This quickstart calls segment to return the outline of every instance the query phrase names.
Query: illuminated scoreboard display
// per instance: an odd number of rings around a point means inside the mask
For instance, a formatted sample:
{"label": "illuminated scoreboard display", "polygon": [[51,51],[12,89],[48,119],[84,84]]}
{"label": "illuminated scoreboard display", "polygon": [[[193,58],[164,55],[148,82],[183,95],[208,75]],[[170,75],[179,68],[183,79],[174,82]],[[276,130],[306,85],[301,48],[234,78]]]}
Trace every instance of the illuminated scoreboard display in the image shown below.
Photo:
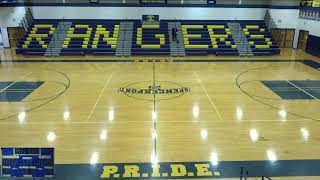
{"label": "illuminated scoreboard display", "polygon": [[1,148],[2,156],[1,176],[10,177],[23,177],[44,178],[50,178],[54,176],[54,148]]}

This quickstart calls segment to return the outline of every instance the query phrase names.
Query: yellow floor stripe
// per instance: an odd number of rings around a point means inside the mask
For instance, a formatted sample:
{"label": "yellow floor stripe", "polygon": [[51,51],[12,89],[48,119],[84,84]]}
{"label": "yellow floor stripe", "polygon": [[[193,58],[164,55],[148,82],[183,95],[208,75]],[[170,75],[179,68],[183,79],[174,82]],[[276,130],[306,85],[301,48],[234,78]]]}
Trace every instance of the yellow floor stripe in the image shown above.
{"label": "yellow floor stripe", "polygon": [[217,114],[219,119],[222,120],[221,116],[215,104],[209,95],[205,87],[204,86],[196,73],[195,71],[194,74],[200,84],[202,88],[209,100],[213,108]]}
{"label": "yellow floor stripe", "polygon": [[112,78],[113,74],[112,72],[111,74],[106,82],[106,83],[101,92],[99,96],[96,101],[96,102],[90,112],[87,118],[87,121],[89,121],[96,107],[102,96],[104,91],[105,91],[106,88],[109,84]]}

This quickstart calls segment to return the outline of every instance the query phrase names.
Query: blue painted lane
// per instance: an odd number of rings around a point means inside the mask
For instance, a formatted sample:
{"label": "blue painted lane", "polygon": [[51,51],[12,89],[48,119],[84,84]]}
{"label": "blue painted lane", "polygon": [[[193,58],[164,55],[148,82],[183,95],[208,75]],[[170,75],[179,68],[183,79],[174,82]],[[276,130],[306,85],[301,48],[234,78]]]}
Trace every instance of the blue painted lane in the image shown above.
{"label": "blue painted lane", "polygon": [[310,99],[314,99],[313,97],[300,90],[300,89],[296,87],[289,82],[285,80],[272,80],[270,81],[261,81],[263,84],[276,94],[283,99],[288,100],[302,100],[306,99],[306,100]]}
{"label": "blue painted lane", "polygon": [[0,82],[0,102],[20,102],[28,96],[35,90],[39,88],[44,82],[40,81],[38,82]]}
{"label": "blue painted lane", "polygon": [[[157,165],[153,165],[150,163],[117,163],[95,164],[61,164],[55,165],[55,179],[64,180],[74,179],[80,180],[117,179],[177,179],[212,178],[239,178],[241,167],[245,168],[249,173],[249,177],[260,177],[262,176],[277,177],[308,176],[320,176],[320,162],[319,158],[314,160],[289,160],[267,161],[221,161],[216,163],[208,162],[162,162]],[[3,177],[2,179],[13,179]]]}

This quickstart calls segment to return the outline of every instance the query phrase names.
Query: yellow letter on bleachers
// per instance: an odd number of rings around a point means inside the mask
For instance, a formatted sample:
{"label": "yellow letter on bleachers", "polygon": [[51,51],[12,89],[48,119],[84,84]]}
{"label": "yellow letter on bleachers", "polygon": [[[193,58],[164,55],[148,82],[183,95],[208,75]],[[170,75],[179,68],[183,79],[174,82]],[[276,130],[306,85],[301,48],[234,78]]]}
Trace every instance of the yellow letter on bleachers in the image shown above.
{"label": "yellow letter on bleachers", "polygon": [[209,46],[206,44],[200,44],[192,45],[192,44],[190,45],[189,39],[193,38],[200,39],[202,38],[202,35],[200,34],[188,34],[188,29],[203,29],[203,25],[183,25],[182,27],[182,31],[184,39],[185,48],[191,48],[193,49],[198,48],[199,50],[199,48],[203,49],[201,48],[207,49]]}
{"label": "yellow letter on bleachers", "polygon": [[[75,27],[74,28],[70,28],[68,31],[68,33],[64,43],[64,45],[69,45],[69,43],[72,37],[73,38],[83,38],[84,40],[82,44],[82,48],[87,48],[90,37],[92,32],[92,28],[89,28],[89,25],[75,25]],[[77,34],[74,33],[75,29],[79,29],[77,28],[86,29],[86,33],[84,35],[83,33]]]}
{"label": "yellow letter on bleachers", "polygon": [[110,47],[112,48],[116,48],[117,44],[119,29],[119,25],[115,25],[114,27],[113,36],[109,35],[112,33],[105,28],[101,26],[103,25],[97,25],[95,34],[93,44],[93,46],[97,46],[99,44],[99,40],[100,36],[103,36],[103,41],[112,46]]}
{"label": "yellow letter on bleachers", "polygon": [[155,38],[160,40],[160,43],[158,44],[142,44],[143,35],[142,31],[144,30],[142,29],[158,29],[161,27],[158,25],[142,25],[142,27],[137,29],[137,38],[136,43],[137,45],[141,45],[141,48],[160,48],[162,47],[160,46],[165,44],[165,35],[163,34],[155,34],[154,36]]}

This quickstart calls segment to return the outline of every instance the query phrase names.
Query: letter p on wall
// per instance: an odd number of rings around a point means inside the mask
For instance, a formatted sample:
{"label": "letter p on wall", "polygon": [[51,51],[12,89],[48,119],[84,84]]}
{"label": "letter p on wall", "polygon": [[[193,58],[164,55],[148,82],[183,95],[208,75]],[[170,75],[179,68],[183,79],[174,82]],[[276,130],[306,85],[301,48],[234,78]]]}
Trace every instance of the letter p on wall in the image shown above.
{"label": "letter p on wall", "polygon": [[116,166],[104,166],[103,169],[103,173],[101,174],[101,178],[109,178],[118,171],[118,167]]}

